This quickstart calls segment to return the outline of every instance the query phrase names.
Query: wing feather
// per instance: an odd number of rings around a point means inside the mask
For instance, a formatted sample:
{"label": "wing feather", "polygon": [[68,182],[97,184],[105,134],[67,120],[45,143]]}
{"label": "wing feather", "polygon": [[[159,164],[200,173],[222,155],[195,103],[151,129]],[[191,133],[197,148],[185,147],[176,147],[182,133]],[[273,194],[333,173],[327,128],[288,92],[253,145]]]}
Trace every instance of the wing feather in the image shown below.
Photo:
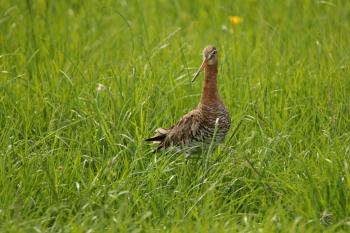
{"label": "wing feather", "polygon": [[145,140],[147,141],[151,141],[159,143],[155,151],[157,151],[163,148],[166,148],[173,145],[174,146],[186,145],[196,138],[199,134],[202,117],[201,118],[201,113],[197,108],[182,117],[177,123],[172,126],[168,128],[160,128],[156,129],[156,134],[152,137]]}
{"label": "wing feather", "polygon": [[164,140],[159,146],[159,148],[165,148],[171,145],[176,145],[174,146],[182,145],[186,144],[190,142],[196,137],[197,137],[199,130],[201,121],[201,117],[200,113],[197,109],[190,112],[185,115],[173,126],[171,128]]}

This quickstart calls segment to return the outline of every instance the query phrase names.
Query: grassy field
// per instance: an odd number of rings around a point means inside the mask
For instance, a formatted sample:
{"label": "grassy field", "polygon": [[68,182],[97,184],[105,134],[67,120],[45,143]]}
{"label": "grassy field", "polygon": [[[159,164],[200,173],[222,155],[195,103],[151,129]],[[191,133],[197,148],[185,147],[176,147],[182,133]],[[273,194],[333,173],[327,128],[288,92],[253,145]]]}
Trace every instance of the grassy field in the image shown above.
{"label": "grassy field", "polygon": [[[287,0],[283,1],[189,1],[185,0],[161,1],[100,1],[1,0],[0,8],[0,232],[292,232],[350,232],[350,1]],[[225,143],[213,152],[190,160],[187,165],[184,154],[163,153],[153,154],[152,147],[143,141],[159,126],[169,126],[198,104],[203,77],[199,77],[196,83],[190,83],[191,76],[201,61],[201,50],[208,44],[216,44],[220,54],[219,83],[220,93],[232,116],[232,126]],[[231,25],[229,18],[232,14],[244,18],[240,25]]]}

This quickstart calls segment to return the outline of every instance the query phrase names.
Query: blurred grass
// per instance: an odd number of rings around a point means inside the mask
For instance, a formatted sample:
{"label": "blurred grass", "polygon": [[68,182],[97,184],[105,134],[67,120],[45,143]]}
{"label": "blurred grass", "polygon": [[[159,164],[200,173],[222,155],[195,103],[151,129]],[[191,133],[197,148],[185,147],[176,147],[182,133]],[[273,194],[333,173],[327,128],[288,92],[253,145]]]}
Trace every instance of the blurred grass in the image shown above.
{"label": "blurred grass", "polygon": [[[185,232],[233,232],[331,232],[350,231],[350,176],[349,172],[350,128],[349,120],[350,66],[350,2],[346,1],[144,1],[33,1],[5,0],[0,5],[0,230],[4,232],[58,231]],[[168,126],[197,104],[201,88],[200,81],[192,85],[189,79],[201,61],[201,49],[208,44],[216,44],[220,53],[220,92],[233,117],[232,128],[223,147],[216,150],[206,169],[202,159],[195,159],[187,165],[183,155],[159,153],[153,155],[151,147],[142,141],[159,126]],[[231,14],[243,17],[243,23],[234,27],[229,21]],[[232,132],[241,123],[237,133]]]}

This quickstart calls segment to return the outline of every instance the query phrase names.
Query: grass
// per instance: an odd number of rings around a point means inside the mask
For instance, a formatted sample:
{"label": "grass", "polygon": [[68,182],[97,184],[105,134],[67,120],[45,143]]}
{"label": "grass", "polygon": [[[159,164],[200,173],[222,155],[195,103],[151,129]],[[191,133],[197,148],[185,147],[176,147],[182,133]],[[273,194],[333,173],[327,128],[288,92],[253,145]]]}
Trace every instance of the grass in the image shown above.
{"label": "grass", "polygon": [[[283,1],[123,1],[86,1],[4,0],[0,6],[0,232],[297,232],[350,232],[350,64],[350,1],[291,0]],[[184,154],[161,153],[153,154],[152,147],[142,140],[151,135],[155,128],[172,124],[198,103],[203,76],[195,84],[190,83],[191,76],[201,61],[201,49],[208,44],[216,44],[220,53],[219,87],[221,95],[232,115],[232,127],[224,144],[207,158],[192,159],[187,165]],[[232,14],[243,17],[243,22],[237,26],[230,25],[229,18]]]}

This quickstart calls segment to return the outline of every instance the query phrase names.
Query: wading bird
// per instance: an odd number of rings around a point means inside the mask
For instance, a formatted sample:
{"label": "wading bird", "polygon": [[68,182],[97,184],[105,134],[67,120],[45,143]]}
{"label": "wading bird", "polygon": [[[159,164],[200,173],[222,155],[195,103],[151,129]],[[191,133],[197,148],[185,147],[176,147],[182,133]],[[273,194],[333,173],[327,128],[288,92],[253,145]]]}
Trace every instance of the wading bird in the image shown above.
{"label": "wading bird", "polygon": [[168,128],[158,128],[156,131],[156,135],[145,140],[159,143],[155,151],[158,151],[163,148],[163,149],[174,147],[178,149],[185,148],[187,157],[197,148],[203,148],[207,149],[212,142],[216,145],[221,142],[222,142],[230,127],[230,115],[227,109],[221,100],[218,91],[217,85],[218,63],[218,52],[216,48],[212,46],[206,46],[203,51],[203,62],[193,77],[192,82],[195,81],[200,72],[204,70],[205,78],[200,102],[196,108],[185,115],[174,125]]}

